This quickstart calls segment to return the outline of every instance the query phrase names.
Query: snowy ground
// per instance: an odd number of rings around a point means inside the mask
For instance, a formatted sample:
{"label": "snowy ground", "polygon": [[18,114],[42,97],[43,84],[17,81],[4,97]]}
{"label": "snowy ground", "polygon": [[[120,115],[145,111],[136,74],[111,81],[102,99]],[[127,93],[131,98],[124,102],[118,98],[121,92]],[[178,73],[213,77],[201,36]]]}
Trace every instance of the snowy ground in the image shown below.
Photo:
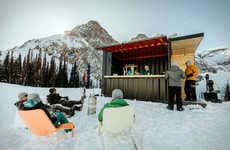
{"label": "snowy ground", "polygon": [[[168,111],[165,104],[134,101],[127,101],[135,108],[136,120],[134,128],[136,132],[132,132],[138,145],[144,150],[194,150],[230,150],[230,103],[226,102],[221,104],[208,103],[206,110],[198,106],[187,106],[183,112],[172,111]],[[78,112],[70,120],[74,122],[76,127],[75,134],[73,138],[62,131],[53,134],[47,137],[39,137],[32,135],[29,131],[24,128],[17,115],[16,108],[13,104],[17,99],[17,95],[19,92],[26,91],[29,93],[36,92],[40,94],[42,99],[45,99],[48,92],[48,88],[34,88],[0,83],[0,92],[1,96],[0,115],[1,119],[0,132],[0,141],[1,149],[6,150],[28,150],[68,150],[72,149],[81,150],[101,149],[101,145],[100,138],[97,131],[97,115],[87,116],[87,108],[85,104],[82,112]],[[126,150],[133,149],[130,139],[125,134],[114,138],[110,137],[109,135],[105,136],[105,146],[110,150]],[[72,99],[79,99],[82,94],[82,89],[68,88],[70,89],[57,89],[61,95],[67,95]],[[97,113],[107,100],[108,102],[112,98],[99,97],[97,103]],[[91,93],[100,93],[99,89],[87,91],[88,96]]]}

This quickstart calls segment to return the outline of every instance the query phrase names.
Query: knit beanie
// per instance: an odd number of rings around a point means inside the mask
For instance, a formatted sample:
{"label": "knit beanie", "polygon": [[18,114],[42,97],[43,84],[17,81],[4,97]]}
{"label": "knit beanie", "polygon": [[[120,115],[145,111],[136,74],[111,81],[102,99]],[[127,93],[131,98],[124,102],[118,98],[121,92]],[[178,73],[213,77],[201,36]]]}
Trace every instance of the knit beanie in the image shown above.
{"label": "knit beanie", "polygon": [[179,66],[176,62],[172,62],[171,65],[172,66]]}
{"label": "knit beanie", "polygon": [[18,94],[18,99],[20,99],[25,96],[29,96],[28,95],[26,92],[22,92]]}
{"label": "knit beanie", "polygon": [[119,98],[123,98],[123,92],[119,89],[114,89],[112,92],[112,98],[114,99]]}
{"label": "knit beanie", "polygon": [[190,65],[193,63],[192,60],[188,60],[184,63]]}
{"label": "knit beanie", "polygon": [[28,100],[31,100],[32,99],[38,102],[42,101],[41,100],[40,97],[37,93],[33,93],[28,95]]}

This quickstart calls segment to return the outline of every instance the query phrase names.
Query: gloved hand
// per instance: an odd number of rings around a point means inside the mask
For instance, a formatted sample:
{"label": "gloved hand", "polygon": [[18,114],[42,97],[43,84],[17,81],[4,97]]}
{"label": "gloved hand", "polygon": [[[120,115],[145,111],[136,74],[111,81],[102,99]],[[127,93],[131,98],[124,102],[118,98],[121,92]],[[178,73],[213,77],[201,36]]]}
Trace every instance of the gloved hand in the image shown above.
{"label": "gloved hand", "polygon": [[192,77],[193,75],[193,73],[186,75],[186,78]]}
{"label": "gloved hand", "polygon": [[55,114],[51,114],[51,119],[53,123],[57,121],[57,116],[56,118]]}

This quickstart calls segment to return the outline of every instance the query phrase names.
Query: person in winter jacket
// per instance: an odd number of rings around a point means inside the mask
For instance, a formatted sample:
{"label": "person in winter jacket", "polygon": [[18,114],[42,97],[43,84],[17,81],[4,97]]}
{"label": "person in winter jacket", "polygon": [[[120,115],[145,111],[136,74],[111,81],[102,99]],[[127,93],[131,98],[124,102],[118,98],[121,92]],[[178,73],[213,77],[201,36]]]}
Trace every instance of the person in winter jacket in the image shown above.
{"label": "person in winter jacket", "polygon": [[[41,99],[40,101],[38,101],[40,107],[41,104],[41,107],[46,109],[50,112],[51,111],[59,111],[66,114],[68,117],[72,117],[75,113],[74,114],[74,109],[67,108],[62,106],[56,105],[58,106],[52,105],[54,106],[50,105],[49,105],[42,103]],[[17,102],[16,101],[14,105],[18,107],[20,109],[25,110],[28,108],[24,108],[23,102],[28,100],[28,94],[26,92],[22,92],[18,94],[18,98],[19,100]],[[37,98],[36,100],[38,100]]]}
{"label": "person in winter jacket", "polygon": [[[19,110],[27,110],[42,109],[46,114],[51,121],[54,125],[56,127],[60,125],[60,124],[67,123],[69,122],[67,118],[60,112],[56,111],[52,113],[49,112],[44,104],[42,103],[39,95],[35,93],[31,94],[28,95],[28,98],[25,98],[23,101],[22,95],[23,97],[23,93],[21,93],[20,92],[19,97],[22,98],[20,104],[19,106],[19,101],[16,106],[17,106]],[[68,130],[64,130],[67,132],[71,131],[70,129],[66,129]],[[24,95],[25,97],[25,92]]]}
{"label": "person in winter jacket", "polygon": [[144,72],[143,70],[142,75],[151,75],[150,69],[148,65],[145,65],[144,68]]}
{"label": "person in winter jacket", "polygon": [[171,67],[167,72],[166,70],[165,78],[168,79],[169,83],[169,97],[167,109],[172,110],[174,109],[174,98],[176,95],[176,100],[177,110],[179,111],[183,111],[181,95],[181,79],[183,79],[185,78],[185,74],[184,73],[179,67],[176,63],[172,63],[171,66]]}
{"label": "person in winter jacket", "polygon": [[111,102],[105,104],[104,106],[99,113],[98,118],[98,119],[101,123],[103,119],[103,113],[104,109],[114,107],[122,107],[130,105],[123,99],[123,92],[119,89],[114,89],[112,93],[112,98],[113,98]]}
{"label": "person in winter jacket", "polygon": [[24,107],[23,106],[23,102],[27,101],[28,99],[28,94],[26,92],[22,92],[18,94],[18,98],[19,100],[13,104],[17,107],[20,108]]}
{"label": "person in winter jacket", "polygon": [[195,66],[191,60],[189,60],[185,62],[186,67],[185,71],[186,79],[185,84],[185,88],[186,100],[191,101],[195,101],[197,100],[196,95],[195,87],[196,83],[196,78],[199,73],[199,71],[197,67]]}
{"label": "person in winter jacket", "polygon": [[47,100],[50,105],[56,104],[60,104],[66,107],[72,108],[78,111],[81,111],[82,105],[83,105],[82,102],[83,104],[82,100],[84,99],[82,99],[79,101],[73,101],[68,99],[68,97],[63,97],[58,94],[60,93],[57,93],[55,88],[50,88],[49,90],[50,94],[47,96]]}

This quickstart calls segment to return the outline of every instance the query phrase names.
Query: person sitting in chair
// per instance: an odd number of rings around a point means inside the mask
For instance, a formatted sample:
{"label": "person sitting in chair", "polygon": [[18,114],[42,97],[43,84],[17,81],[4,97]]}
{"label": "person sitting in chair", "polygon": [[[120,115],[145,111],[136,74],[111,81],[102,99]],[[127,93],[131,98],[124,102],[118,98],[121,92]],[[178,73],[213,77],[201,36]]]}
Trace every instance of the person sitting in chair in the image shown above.
{"label": "person sitting in chair", "polygon": [[[61,112],[55,111],[52,113],[49,112],[44,104],[42,103],[39,95],[35,93],[27,95],[28,94],[24,92],[22,93],[21,93],[17,96],[19,97],[21,101],[16,102],[15,104],[19,110],[30,110],[41,109],[43,110],[54,125],[56,127],[60,125],[61,124],[70,122],[68,120]],[[68,132],[72,130],[71,129],[67,129],[64,131]]]}
{"label": "person sitting in chair", "polygon": [[63,97],[58,94],[60,93],[57,93],[55,88],[50,88],[49,90],[50,94],[47,96],[47,100],[50,105],[57,104],[61,104],[63,106],[67,107],[72,108],[78,111],[81,111],[83,103],[82,100],[83,102],[83,98],[82,96],[80,101],[77,101],[69,100],[68,97]]}
{"label": "person sitting in chair", "polygon": [[112,93],[112,98],[113,98],[111,102],[105,104],[104,106],[99,113],[98,118],[98,119],[101,123],[103,119],[103,113],[104,109],[114,107],[122,107],[130,105],[123,99],[123,92],[119,89],[114,89]]}
{"label": "person sitting in chair", "polygon": [[[41,106],[49,111],[59,111],[67,115],[67,117],[71,117],[74,116],[75,112],[73,111],[75,110],[67,107],[61,106],[48,105],[41,102],[43,101],[38,101],[38,103],[42,103],[39,105],[43,105]],[[18,99],[20,99],[16,102],[14,103],[16,104],[13,104],[19,108],[23,107],[23,102],[28,100],[28,94],[25,92],[21,92],[20,94],[19,92]]]}

